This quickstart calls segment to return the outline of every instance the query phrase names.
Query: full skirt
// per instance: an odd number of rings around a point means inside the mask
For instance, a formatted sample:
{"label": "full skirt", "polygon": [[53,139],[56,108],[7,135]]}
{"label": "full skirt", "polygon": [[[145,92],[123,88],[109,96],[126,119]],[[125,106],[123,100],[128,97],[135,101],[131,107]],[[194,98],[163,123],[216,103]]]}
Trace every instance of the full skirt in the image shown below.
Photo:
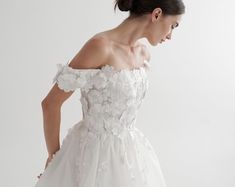
{"label": "full skirt", "polygon": [[70,128],[62,143],[61,148],[57,151],[39,179],[37,181],[34,187],[166,187],[166,185],[156,152],[148,140],[140,130],[136,127],[130,130],[123,130],[123,132],[119,134],[111,133],[105,133],[99,134],[90,131],[84,121],[81,120]]}

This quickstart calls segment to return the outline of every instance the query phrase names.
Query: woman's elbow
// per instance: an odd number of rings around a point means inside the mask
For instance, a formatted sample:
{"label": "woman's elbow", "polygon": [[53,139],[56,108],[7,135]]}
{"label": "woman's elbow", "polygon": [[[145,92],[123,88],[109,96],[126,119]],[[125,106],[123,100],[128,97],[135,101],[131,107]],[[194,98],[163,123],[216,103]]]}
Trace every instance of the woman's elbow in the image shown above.
{"label": "woman's elbow", "polygon": [[62,107],[60,106],[63,104],[54,100],[50,100],[45,98],[45,100],[44,98],[41,102],[41,105],[42,109],[47,109],[59,107],[58,108]]}

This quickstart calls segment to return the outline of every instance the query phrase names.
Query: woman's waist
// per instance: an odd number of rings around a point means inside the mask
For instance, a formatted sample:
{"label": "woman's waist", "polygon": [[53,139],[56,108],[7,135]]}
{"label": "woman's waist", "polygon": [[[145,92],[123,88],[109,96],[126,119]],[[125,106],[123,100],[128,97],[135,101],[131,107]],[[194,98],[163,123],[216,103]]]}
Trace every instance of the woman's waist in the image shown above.
{"label": "woman's waist", "polygon": [[103,115],[98,116],[92,115],[94,116],[84,116],[82,120],[85,126],[87,127],[88,131],[92,132],[98,135],[101,134],[106,133],[110,133],[116,135],[118,135],[124,132],[125,131],[130,131],[134,130],[135,125],[136,121],[136,117],[134,116],[131,117],[133,118],[129,118],[121,119],[116,117],[108,116],[101,116]]}

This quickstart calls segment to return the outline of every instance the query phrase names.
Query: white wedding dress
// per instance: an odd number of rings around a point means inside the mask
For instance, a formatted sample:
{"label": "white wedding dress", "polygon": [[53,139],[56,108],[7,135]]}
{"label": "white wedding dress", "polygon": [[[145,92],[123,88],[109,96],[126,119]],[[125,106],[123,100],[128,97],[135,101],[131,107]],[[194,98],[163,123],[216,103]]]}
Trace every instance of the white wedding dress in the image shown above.
{"label": "white wedding dress", "polygon": [[52,82],[58,84],[59,88],[66,92],[80,89],[81,93],[80,101],[82,106],[82,110],[83,118],[69,129],[67,134],[62,143],[61,147],[55,154],[40,178],[36,182],[35,187],[166,187],[166,185],[156,152],[153,147],[145,136],[135,125],[138,111],[145,96],[149,85],[147,77],[147,72],[150,68],[149,62],[145,61],[144,66],[131,69],[123,69],[119,70],[108,64],[99,69],[76,69],[72,68],[67,64],[57,64],[58,71]]}

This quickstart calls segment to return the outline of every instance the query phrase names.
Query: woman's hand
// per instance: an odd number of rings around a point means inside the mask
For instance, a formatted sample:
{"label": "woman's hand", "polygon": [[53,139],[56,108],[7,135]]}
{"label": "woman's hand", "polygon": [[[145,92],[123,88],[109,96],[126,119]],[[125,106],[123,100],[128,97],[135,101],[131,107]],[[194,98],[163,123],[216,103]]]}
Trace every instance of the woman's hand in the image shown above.
{"label": "woman's hand", "polygon": [[[52,160],[53,156],[54,155],[49,155],[46,161],[45,167],[44,170],[47,168],[49,162]],[[41,178],[42,173],[41,173],[37,176],[39,180],[40,176]]]}
{"label": "woman's hand", "polygon": [[48,164],[51,160],[53,157],[54,156],[48,156],[45,166],[44,170],[47,168]]}

